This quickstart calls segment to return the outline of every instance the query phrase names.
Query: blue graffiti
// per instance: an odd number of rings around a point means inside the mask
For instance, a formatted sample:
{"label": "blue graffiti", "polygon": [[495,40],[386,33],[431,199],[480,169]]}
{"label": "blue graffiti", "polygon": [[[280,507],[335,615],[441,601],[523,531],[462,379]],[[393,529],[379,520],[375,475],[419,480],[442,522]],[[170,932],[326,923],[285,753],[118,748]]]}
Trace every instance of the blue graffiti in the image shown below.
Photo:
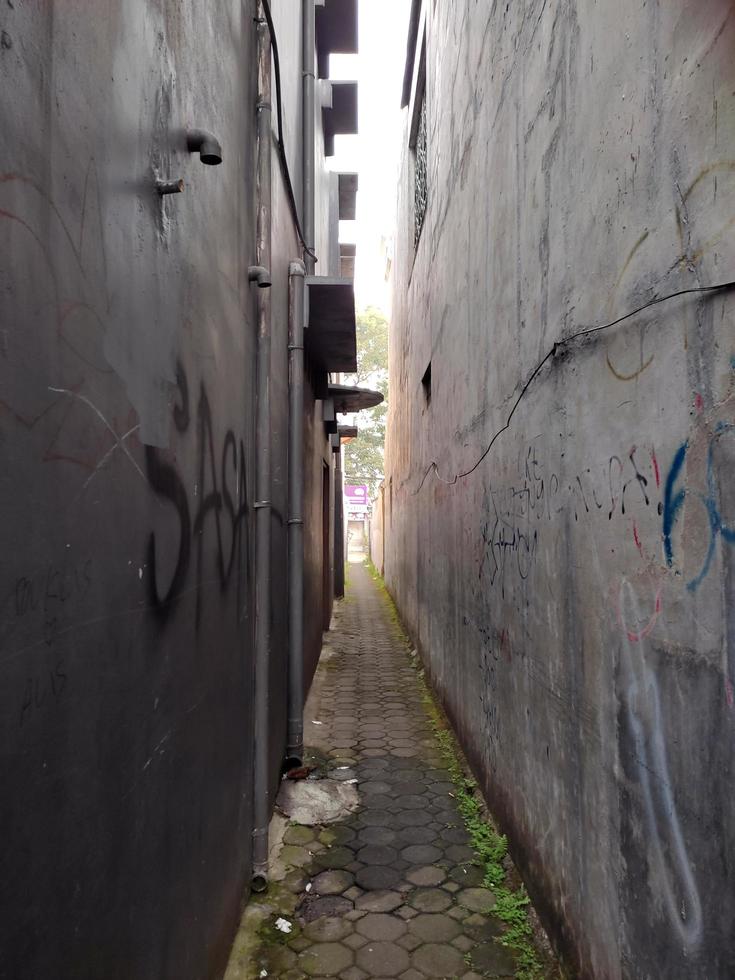
{"label": "blue graffiti", "polygon": [[673,563],[672,532],[686,498],[692,497],[701,501],[708,516],[709,528],[709,539],[707,551],[702,567],[698,574],[687,583],[687,590],[695,591],[710,571],[716,548],[718,536],[728,543],[735,543],[735,530],[724,523],[718,506],[718,495],[714,461],[714,452],[716,443],[722,435],[735,429],[732,423],[719,422],[708,447],[707,462],[707,494],[689,490],[685,487],[676,490],[676,485],[684,465],[689,447],[689,441],[684,442],[677,451],[672,462],[665,484],[662,522],[664,554],[667,566],[671,567]]}

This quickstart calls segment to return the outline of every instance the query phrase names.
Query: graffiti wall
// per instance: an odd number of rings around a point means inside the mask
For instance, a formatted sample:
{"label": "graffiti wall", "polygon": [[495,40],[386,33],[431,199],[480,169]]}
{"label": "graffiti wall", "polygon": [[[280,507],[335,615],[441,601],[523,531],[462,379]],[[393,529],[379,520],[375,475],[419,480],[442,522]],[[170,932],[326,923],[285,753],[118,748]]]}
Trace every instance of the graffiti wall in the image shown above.
{"label": "graffiti wall", "polygon": [[[254,299],[241,269],[254,259],[254,188],[247,178],[254,155],[254,41],[249,4],[224,3],[215,10],[165,3],[90,4],[3,4],[0,73],[3,91],[0,172],[0,753],[1,782],[0,977],[202,978],[219,975],[239,913],[250,853],[252,757]],[[222,166],[206,166],[186,148],[185,130],[207,129],[222,143]],[[182,179],[184,192],[161,196],[155,182]]]}
{"label": "graffiti wall", "polygon": [[735,733],[733,598],[735,418],[735,295],[731,289],[696,291],[735,279],[735,140],[730,109],[735,19],[729,2],[624,5],[606,9],[572,3],[426,6],[428,211],[414,250],[413,151],[407,148],[402,175],[391,348],[391,407],[385,497],[385,576],[554,937],[581,976],[598,978],[731,977],[735,969],[732,946],[734,828],[729,780]]}

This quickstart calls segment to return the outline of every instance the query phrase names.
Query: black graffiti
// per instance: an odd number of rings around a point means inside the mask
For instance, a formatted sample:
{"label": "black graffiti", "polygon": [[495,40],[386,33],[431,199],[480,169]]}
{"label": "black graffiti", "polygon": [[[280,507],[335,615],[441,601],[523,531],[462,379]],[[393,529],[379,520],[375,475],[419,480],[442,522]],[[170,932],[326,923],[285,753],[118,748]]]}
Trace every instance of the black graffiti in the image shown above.
{"label": "black graffiti", "polygon": [[45,705],[59,700],[66,689],[68,680],[63,661],[58,661],[54,667],[39,675],[26,679],[20,710],[19,724],[21,728],[29,720],[32,714],[42,709]]}
{"label": "black graffiti", "polygon": [[[245,446],[230,429],[225,432],[221,453],[217,453],[211,407],[203,383],[200,388],[197,410],[197,481],[195,493],[197,505],[192,519],[187,491],[174,463],[153,447],[146,447],[146,464],[149,481],[157,494],[172,504],[176,511],[179,523],[179,548],[174,572],[164,594],[157,579],[155,532],[151,533],[148,546],[150,597],[152,605],[162,619],[168,618],[177,598],[182,592],[189,573],[192,555],[192,536],[196,537],[196,623],[198,627],[201,617],[205,554],[204,539],[208,526],[214,526],[219,586],[223,594],[228,588],[234,573],[237,569],[237,609],[241,605],[243,554],[247,554],[249,508],[247,503]],[[174,424],[182,435],[187,434],[191,419],[188,382],[180,364],[177,368],[178,400],[173,409]]]}

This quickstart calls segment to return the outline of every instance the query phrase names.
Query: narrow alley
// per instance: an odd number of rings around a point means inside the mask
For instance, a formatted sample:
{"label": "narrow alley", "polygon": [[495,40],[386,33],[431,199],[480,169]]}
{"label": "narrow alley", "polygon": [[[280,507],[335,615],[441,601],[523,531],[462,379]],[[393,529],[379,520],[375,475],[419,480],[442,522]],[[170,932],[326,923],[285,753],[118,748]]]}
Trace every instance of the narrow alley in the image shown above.
{"label": "narrow alley", "polygon": [[[338,977],[342,980],[448,978],[515,977],[552,979],[561,975],[552,962],[539,926],[527,920],[524,894],[503,840],[483,818],[453,739],[431,697],[381,579],[357,553],[352,555],[345,599],[339,604],[306,709],[306,758],[313,771],[304,782],[283,781],[288,794],[281,793],[271,841],[271,868],[273,879],[268,894],[250,899],[225,980],[247,980],[257,977]],[[296,820],[283,818],[299,792],[330,784],[355,785],[357,809],[331,825],[305,819],[303,805]]]}

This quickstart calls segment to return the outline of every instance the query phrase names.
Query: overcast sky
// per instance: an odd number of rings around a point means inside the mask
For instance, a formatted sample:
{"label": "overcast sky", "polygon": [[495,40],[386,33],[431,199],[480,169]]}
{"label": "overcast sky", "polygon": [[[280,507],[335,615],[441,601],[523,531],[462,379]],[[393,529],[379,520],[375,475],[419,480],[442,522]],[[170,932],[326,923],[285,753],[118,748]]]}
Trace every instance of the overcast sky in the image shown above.
{"label": "overcast sky", "polygon": [[410,0],[359,0],[359,55],[332,55],[330,65],[330,77],[337,79],[356,79],[359,83],[359,134],[355,136],[336,136],[332,167],[336,170],[353,170],[359,173],[356,222],[341,222],[340,240],[357,244],[355,291],[358,312],[371,304],[389,313],[390,296],[384,278],[385,262],[380,239],[392,237],[395,215],[397,174],[400,156],[404,114],[400,106]]}

